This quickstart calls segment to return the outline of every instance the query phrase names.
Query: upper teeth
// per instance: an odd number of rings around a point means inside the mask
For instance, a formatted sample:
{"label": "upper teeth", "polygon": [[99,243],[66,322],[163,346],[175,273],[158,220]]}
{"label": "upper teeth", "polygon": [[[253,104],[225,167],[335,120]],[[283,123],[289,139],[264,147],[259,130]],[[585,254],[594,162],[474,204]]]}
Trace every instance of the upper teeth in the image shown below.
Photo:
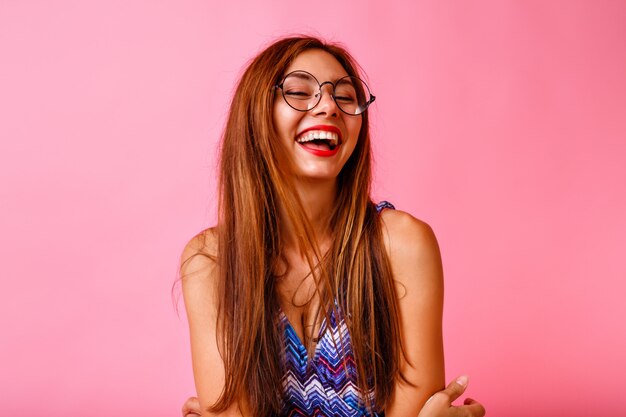
{"label": "upper teeth", "polygon": [[330,140],[333,145],[337,145],[338,140],[339,136],[336,132],[320,131],[309,131],[297,138],[297,142],[302,143],[310,141],[317,139],[323,139]]}

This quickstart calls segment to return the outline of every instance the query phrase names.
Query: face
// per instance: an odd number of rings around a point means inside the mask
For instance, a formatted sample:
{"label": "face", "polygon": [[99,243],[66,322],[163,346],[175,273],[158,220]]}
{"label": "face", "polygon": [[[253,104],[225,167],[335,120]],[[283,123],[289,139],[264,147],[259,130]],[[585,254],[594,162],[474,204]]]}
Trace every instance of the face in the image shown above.
{"label": "face", "polygon": [[[356,146],[362,122],[362,115],[353,116],[343,113],[331,97],[332,87],[329,83],[322,86],[322,96],[320,101],[313,109],[302,112],[290,107],[283,98],[281,90],[276,90],[273,113],[273,121],[290,164],[292,173],[297,177],[315,180],[335,180]],[[330,54],[322,50],[314,49],[303,52],[297,56],[283,75],[299,70],[305,71],[311,74],[321,83],[328,81],[335,82],[348,74],[339,62]],[[337,145],[333,149],[331,141],[337,138]]]}

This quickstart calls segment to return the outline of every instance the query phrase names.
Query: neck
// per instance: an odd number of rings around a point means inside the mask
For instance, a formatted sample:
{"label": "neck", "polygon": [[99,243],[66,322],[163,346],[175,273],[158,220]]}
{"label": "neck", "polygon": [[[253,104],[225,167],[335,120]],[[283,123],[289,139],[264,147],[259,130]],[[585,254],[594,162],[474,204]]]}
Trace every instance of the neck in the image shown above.
{"label": "neck", "polygon": [[[297,179],[293,182],[296,187],[296,191],[302,203],[304,209],[304,213],[311,225],[315,236],[316,241],[322,251],[324,250],[330,237],[329,222],[336,200],[336,194],[337,184],[336,179],[329,181],[320,181]],[[295,231],[292,224],[285,214],[284,208],[281,208],[282,230],[284,244],[286,250],[299,250]]]}

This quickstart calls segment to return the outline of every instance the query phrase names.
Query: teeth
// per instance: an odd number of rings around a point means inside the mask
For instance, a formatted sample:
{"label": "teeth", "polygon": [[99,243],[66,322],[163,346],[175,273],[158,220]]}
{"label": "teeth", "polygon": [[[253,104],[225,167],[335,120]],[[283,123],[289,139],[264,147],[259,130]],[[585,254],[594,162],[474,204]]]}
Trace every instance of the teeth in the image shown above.
{"label": "teeth", "polygon": [[308,142],[317,139],[323,139],[330,140],[333,145],[337,145],[338,141],[338,134],[334,132],[320,131],[309,131],[297,138],[297,142],[302,143]]}

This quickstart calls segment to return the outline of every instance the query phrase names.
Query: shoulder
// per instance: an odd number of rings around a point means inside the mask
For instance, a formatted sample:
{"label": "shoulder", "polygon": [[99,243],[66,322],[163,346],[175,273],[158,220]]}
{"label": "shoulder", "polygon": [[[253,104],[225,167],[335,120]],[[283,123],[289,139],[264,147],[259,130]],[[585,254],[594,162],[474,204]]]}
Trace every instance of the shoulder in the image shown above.
{"label": "shoulder", "polygon": [[199,302],[205,302],[208,294],[213,292],[217,267],[217,234],[215,228],[209,228],[194,236],[185,246],[181,255],[180,264],[180,275],[185,303],[188,307]]}
{"label": "shoulder", "polygon": [[415,255],[417,253],[423,256],[431,256],[439,254],[439,246],[433,229],[425,222],[416,218],[409,213],[399,210],[383,210],[380,215],[382,222],[383,239],[390,258],[407,254]]}
{"label": "shoulder", "polygon": [[208,267],[215,263],[217,255],[217,233],[216,228],[209,228],[199,233],[190,239],[190,240],[185,246],[181,255],[180,266],[181,278],[200,269]]}
{"label": "shoulder", "polygon": [[410,214],[399,210],[384,210],[381,214],[383,239],[392,270],[394,280],[406,288],[429,288],[431,292],[439,293],[443,291],[443,275],[441,257],[438,241],[432,228],[425,222],[416,218]]}

